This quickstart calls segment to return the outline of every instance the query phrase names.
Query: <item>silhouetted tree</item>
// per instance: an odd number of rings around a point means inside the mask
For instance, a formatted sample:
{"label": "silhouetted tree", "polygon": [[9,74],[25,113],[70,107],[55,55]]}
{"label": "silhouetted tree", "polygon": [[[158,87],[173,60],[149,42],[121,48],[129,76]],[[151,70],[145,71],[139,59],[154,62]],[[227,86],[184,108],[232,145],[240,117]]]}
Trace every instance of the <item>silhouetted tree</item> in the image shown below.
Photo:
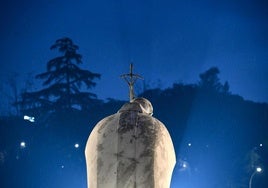
{"label": "silhouetted tree", "polygon": [[81,54],[77,53],[78,46],[74,44],[70,38],[65,37],[60,39],[56,40],[55,44],[51,46],[51,50],[55,49],[59,51],[61,55],[50,60],[47,64],[47,71],[43,73],[36,75],[36,78],[43,80],[43,85],[45,88],[35,92],[24,92],[22,95],[22,103],[27,105],[27,109],[36,109],[48,111],[62,110],[71,109],[75,107],[84,108],[98,97],[93,93],[87,91],[83,91],[83,89],[90,89],[96,85],[96,83],[92,81],[96,78],[100,78],[100,74],[93,73],[87,70],[82,70],[79,66],[82,62],[82,58]]}
{"label": "silhouetted tree", "polygon": [[10,98],[11,102],[15,108],[15,114],[18,115],[19,115],[19,109],[18,100],[19,102],[18,86],[17,81],[18,73],[14,73],[13,75],[8,78],[8,82],[10,87],[11,93],[11,94]]}
{"label": "silhouetted tree", "polygon": [[225,93],[229,93],[230,95],[230,90],[229,92],[230,87],[228,81],[226,81],[222,87],[222,92]]}
{"label": "silhouetted tree", "polygon": [[9,113],[17,116],[20,115],[21,108],[20,101],[20,93],[28,91],[31,91],[32,89],[33,84],[32,73],[28,73],[26,78],[23,82],[22,86],[20,86],[19,81],[21,79],[18,73],[11,73],[8,77],[5,83],[6,85],[5,91],[2,93],[5,93],[7,100],[8,98],[9,108]]}
{"label": "silhouetted tree", "polygon": [[218,75],[220,72],[218,68],[216,67],[211,67],[211,68],[204,72],[199,75],[200,79],[199,86],[203,89],[207,90],[208,91],[213,91],[225,93],[229,93],[229,84],[230,83],[226,82],[223,84],[221,83],[219,78]]}

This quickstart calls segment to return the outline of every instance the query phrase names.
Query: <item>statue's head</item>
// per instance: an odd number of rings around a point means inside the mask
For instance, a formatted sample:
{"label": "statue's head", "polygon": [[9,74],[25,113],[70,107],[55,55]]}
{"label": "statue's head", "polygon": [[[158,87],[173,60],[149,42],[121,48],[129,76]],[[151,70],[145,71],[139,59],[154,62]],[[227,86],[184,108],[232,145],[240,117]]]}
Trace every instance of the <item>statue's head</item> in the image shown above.
{"label": "statue's head", "polygon": [[138,103],[141,108],[143,113],[145,113],[149,115],[152,115],[153,113],[153,107],[150,101],[146,99],[141,97],[142,98],[136,98],[131,102],[134,103]]}
{"label": "statue's head", "polygon": [[119,112],[126,111],[136,111],[140,113],[144,113],[148,115],[152,116],[153,112],[153,107],[150,101],[144,98],[136,98],[134,99],[129,103],[124,104],[119,111]]}

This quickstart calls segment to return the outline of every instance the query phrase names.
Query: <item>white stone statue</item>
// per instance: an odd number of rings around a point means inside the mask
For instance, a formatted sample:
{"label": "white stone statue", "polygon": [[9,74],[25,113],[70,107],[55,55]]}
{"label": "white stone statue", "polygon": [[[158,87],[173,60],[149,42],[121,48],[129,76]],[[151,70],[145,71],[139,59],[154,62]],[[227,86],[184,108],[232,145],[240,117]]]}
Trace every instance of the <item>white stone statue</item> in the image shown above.
{"label": "white stone statue", "polygon": [[115,114],[105,118],[98,123],[93,130],[90,135],[87,142],[85,151],[87,168],[87,174],[88,188],[169,188],[173,171],[176,161],[175,153],[172,141],[168,131],[162,122],[151,116],[153,113],[153,108],[151,104],[147,99],[142,98],[132,99],[127,103]]}

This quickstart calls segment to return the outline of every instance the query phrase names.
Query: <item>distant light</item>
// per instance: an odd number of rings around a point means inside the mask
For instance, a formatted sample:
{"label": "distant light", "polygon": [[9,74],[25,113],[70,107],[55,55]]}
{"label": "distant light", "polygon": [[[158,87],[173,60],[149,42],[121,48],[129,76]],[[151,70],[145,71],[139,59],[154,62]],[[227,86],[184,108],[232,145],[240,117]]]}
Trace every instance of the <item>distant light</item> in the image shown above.
{"label": "distant light", "polygon": [[75,148],[79,148],[79,144],[77,142],[74,146]]}
{"label": "distant light", "polygon": [[22,148],[25,148],[26,146],[26,144],[23,140],[20,144],[21,149]]}
{"label": "distant light", "polygon": [[62,170],[64,167],[64,165],[61,165]]}
{"label": "distant light", "polygon": [[261,167],[257,167],[256,170],[256,171],[260,173],[261,171],[262,173],[262,168]]}
{"label": "distant light", "polygon": [[35,122],[35,117],[31,117],[26,115],[24,115],[24,120],[30,121],[31,122]]}
{"label": "distant light", "polygon": [[179,160],[179,164],[178,162],[179,167],[179,171],[185,171],[189,169],[189,164],[186,160],[180,159]]}
{"label": "distant light", "polygon": [[190,143],[188,143],[188,146],[191,147],[193,145]]}
{"label": "distant light", "polygon": [[261,147],[264,145],[262,144],[258,145]]}

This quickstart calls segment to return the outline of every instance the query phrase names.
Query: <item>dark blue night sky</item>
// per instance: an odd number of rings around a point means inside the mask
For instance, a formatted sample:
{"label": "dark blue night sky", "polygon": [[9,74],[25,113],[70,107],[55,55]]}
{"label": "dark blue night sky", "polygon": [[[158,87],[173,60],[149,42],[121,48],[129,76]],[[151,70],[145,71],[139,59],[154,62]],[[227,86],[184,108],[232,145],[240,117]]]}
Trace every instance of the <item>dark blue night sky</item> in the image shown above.
{"label": "dark blue night sky", "polygon": [[83,55],[83,67],[101,74],[102,78],[98,81],[95,90],[99,98],[104,99],[108,97],[119,99],[127,99],[124,89],[125,85],[119,78],[120,74],[127,72],[130,61],[134,62],[136,72],[140,73],[152,87],[160,85],[164,88],[171,86],[175,82],[194,83],[198,82],[198,75],[213,66],[217,66],[221,72],[220,76],[221,80],[229,82],[232,92],[254,101],[268,102],[268,87],[267,83],[268,77],[268,26],[267,22],[268,14],[268,5],[266,0],[225,1],[221,2],[213,1],[112,1],[105,0],[97,1],[78,0],[80,1],[67,0],[63,1],[57,0],[21,1],[11,0],[7,2],[1,2],[0,24],[1,28],[0,61],[2,66],[1,71],[1,80],[5,80],[8,74],[15,72],[19,73],[22,81],[27,73],[36,74],[45,71],[46,62],[56,54],[48,49],[56,39],[66,36],[71,38],[80,48],[79,52]]}

